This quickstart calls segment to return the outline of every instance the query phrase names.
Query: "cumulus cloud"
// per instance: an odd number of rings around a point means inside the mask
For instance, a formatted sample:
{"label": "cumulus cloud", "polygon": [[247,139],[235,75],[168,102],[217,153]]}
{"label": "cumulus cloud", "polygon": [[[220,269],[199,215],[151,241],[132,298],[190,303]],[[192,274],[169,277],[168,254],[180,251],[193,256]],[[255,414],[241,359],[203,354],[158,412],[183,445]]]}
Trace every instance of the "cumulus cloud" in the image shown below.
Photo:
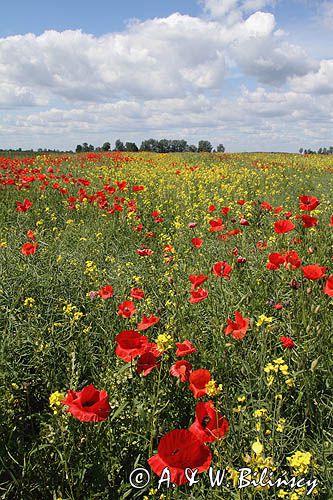
{"label": "cumulus cloud", "polygon": [[223,47],[219,30],[215,24],[193,17],[177,14],[173,14],[167,18],[157,19],[132,24],[123,33],[112,33],[98,37],[78,31],[69,30],[64,32],[48,31],[39,36],[30,34],[0,39],[0,79],[8,84],[21,85],[50,96],[54,95],[69,100],[78,100],[103,101],[124,95],[144,98],[151,97],[184,95],[199,88],[211,88],[220,86],[224,77],[224,64]]}
{"label": "cumulus cloud", "polygon": [[275,0],[200,0],[200,4],[202,5],[204,11],[210,18],[222,20],[229,25],[233,24],[242,20],[244,15],[264,8],[276,4]]}
{"label": "cumulus cloud", "polygon": [[[284,136],[284,148],[299,142],[300,129],[311,135],[321,133],[332,123],[333,60],[317,61],[309,57],[301,47],[290,43],[286,34],[278,27],[273,13],[258,11],[275,3],[269,0],[203,0],[204,16],[196,17],[176,13],[164,18],[156,18],[145,21],[133,20],[123,31],[96,36],[77,30],[47,31],[38,36],[33,33],[0,38],[0,109],[9,110],[0,119],[0,131],[11,147],[13,140],[24,140],[27,146],[39,147],[41,138],[58,147],[73,147],[73,141],[99,143],[107,139],[109,134],[124,134],[124,139],[137,141],[145,137],[182,136],[194,141],[203,137],[203,131],[208,139],[229,142],[229,148],[237,149],[237,139],[241,133],[248,150],[254,136],[263,149],[264,141],[272,141],[270,148]],[[224,95],[226,74],[230,80],[242,77],[244,81],[251,77],[258,87],[251,91],[245,86],[231,98]],[[313,132],[311,123],[314,113],[317,126],[317,132]],[[32,112],[33,107],[43,108]]]}
{"label": "cumulus cloud", "polygon": [[[206,20],[177,13],[165,18],[157,18],[143,22],[133,22],[122,33],[112,33],[98,37],[75,30],[68,30],[63,32],[47,31],[38,36],[33,34],[19,35],[0,39],[0,79],[7,86],[14,86],[20,94],[22,103],[31,104],[39,99],[61,99],[69,101],[80,101],[103,102],[125,96],[143,99],[154,97],[181,97],[203,90],[221,90],[225,74],[225,55],[232,57],[245,73],[254,76],[262,83],[281,84],[290,76],[299,76],[317,68],[300,47],[289,44],[276,35],[274,15],[269,13],[257,12],[246,19],[229,26],[220,21]],[[234,0],[221,3],[225,9],[234,4]]]}
{"label": "cumulus cloud", "polygon": [[297,91],[302,93],[325,94],[333,94],[333,59],[329,60],[321,60],[318,71],[314,72],[310,72],[301,78],[297,77],[290,78],[290,86]]}

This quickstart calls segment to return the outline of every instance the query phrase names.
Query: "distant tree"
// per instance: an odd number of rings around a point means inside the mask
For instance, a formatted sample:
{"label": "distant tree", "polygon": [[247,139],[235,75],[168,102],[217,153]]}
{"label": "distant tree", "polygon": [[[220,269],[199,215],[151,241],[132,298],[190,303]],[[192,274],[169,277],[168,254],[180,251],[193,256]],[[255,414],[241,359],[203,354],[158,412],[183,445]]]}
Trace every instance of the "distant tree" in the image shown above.
{"label": "distant tree", "polygon": [[78,144],[76,147],[76,152],[78,153],[82,152],[83,148],[82,145]]}
{"label": "distant tree", "polygon": [[150,139],[142,141],[140,148],[140,151],[146,151],[155,152],[159,152],[159,141],[155,140],[157,139]]}
{"label": "distant tree", "polygon": [[87,142],[84,142],[82,146],[82,148],[83,152],[87,152],[89,151],[89,147]]}
{"label": "distant tree", "polygon": [[115,143],[115,151],[125,151],[125,147],[123,143],[120,139],[117,139]]}
{"label": "distant tree", "polygon": [[160,139],[162,140],[158,141],[158,148],[160,153],[166,153],[170,152],[170,141],[166,139]]}
{"label": "distant tree", "polygon": [[328,148],[324,147],[322,153],[325,155],[329,154],[328,153],[327,149]]}
{"label": "distant tree", "polygon": [[329,150],[329,154],[333,154],[333,146],[330,146]]}
{"label": "distant tree", "polygon": [[197,152],[198,150],[197,146],[195,145],[189,145],[188,148],[189,152]]}
{"label": "distant tree", "polygon": [[88,149],[91,153],[92,150],[93,152],[95,148],[94,147],[91,143],[88,147]]}
{"label": "distant tree", "polygon": [[303,148],[300,148],[299,151],[300,154],[304,153],[303,152]]}
{"label": "distant tree", "polygon": [[198,144],[198,152],[211,152],[213,148],[210,142],[206,140],[200,140]]}
{"label": "distant tree", "polygon": [[105,151],[109,151],[111,147],[110,142],[105,142],[102,146],[102,150]]}
{"label": "distant tree", "polygon": [[323,152],[322,148],[320,147],[318,150],[318,154],[322,154]]}
{"label": "distant tree", "polygon": [[129,152],[137,152],[138,150],[138,149],[137,145],[133,142],[126,142],[125,147],[126,151]]}
{"label": "distant tree", "polygon": [[223,144],[219,144],[217,147],[217,152],[225,153],[223,152],[225,152],[225,148]]}

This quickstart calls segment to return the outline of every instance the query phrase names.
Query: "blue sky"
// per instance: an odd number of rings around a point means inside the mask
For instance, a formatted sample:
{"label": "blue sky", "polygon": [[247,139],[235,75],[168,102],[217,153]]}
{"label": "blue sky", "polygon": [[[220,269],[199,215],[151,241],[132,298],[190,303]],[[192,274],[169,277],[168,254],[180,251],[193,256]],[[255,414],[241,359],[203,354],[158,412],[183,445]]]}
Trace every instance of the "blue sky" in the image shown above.
{"label": "blue sky", "polygon": [[194,143],[203,137],[215,143],[224,142],[228,150],[276,150],[297,151],[300,146],[312,147],[329,146],[333,144],[333,0],[241,0],[117,1],[97,0],[93,2],[73,0],[52,2],[12,0],[1,7],[0,39],[0,147],[42,147],[75,148],[76,143],[87,141],[97,146],[108,140],[113,142],[118,138],[139,142],[148,137],[184,138]]}

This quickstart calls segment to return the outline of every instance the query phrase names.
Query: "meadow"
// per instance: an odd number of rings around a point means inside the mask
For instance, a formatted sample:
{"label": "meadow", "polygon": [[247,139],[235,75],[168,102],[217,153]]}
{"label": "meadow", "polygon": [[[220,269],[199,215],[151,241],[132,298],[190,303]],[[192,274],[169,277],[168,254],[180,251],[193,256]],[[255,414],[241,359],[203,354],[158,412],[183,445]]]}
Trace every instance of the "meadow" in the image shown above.
{"label": "meadow", "polygon": [[[275,499],[332,498],[332,444],[333,208],[333,162],[330,156],[278,154],[162,154],[113,152],[8,158],[0,159],[0,499],[46,500],[99,499]],[[305,478],[309,484],[238,487],[242,468],[251,468],[250,482],[267,469],[274,477]],[[210,484],[209,467],[226,472],[220,486]],[[168,466],[174,486],[157,488],[164,467]],[[190,485],[183,469],[199,470]],[[134,487],[133,469],[145,468]]]}

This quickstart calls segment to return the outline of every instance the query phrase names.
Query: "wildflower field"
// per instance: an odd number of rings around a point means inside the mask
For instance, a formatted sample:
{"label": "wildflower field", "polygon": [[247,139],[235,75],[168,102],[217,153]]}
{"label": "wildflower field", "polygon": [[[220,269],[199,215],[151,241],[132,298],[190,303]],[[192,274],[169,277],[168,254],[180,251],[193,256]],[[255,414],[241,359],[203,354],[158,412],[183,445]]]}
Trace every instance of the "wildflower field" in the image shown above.
{"label": "wildflower field", "polygon": [[[333,165],[330,156],[273,154],[127,154],[110,153],[0,158],[0,498],[7,499],[232,499],[332,499],[332,423]],[[295,482],[269,485],[284,475]],[[241,488],[239,478],[249,468],[246,480],[251,483]],[[266,478],[256,483],[266,469]],[[221,482],[214,484],[219,470]]]}

